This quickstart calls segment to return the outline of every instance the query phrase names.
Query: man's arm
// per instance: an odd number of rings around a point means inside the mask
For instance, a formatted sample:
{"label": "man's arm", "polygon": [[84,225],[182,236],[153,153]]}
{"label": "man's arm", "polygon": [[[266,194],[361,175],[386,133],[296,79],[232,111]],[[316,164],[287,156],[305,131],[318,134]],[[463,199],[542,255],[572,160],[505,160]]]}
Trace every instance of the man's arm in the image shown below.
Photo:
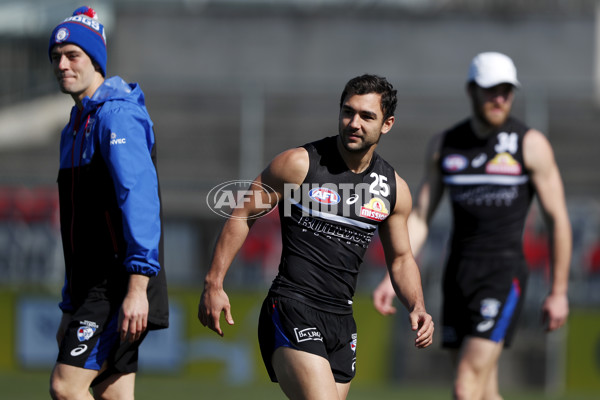
{"label": "man's arm", "polygon": [[295,148],[278,155],[260,175],[254,181],[258,186],[263,184],[272,189],[275,193],[268,193],[261,191],[253,191],[241,207],[233,210],[232,217],[227,220],[219,236],[213,252],[210,268],[205,277],[204,288],[199,304],[198,317],[201,323],[222,336],[223,332],[219,323],[221,311],[225,314],[225,319],[229,325],[233,325],[234,321],[231,313],[231,308],[228,297],[223,288],[223,283],[227,272],[236,255],[241,248],[255,219],[248,218],[260,211],[255,205],[270,204],[273,208],[278,200],[283,197],[285,184],[294,184],[301,185],[308,171],[309,161],[308,154],[304,148]]}
{"label": "man's arm", "polygon": [[123,301],[119,316],[119,328],[121,341],[129,340],[131,342],[138,340],[147,327],[149,304],[147,296],[147,288],[150,277],[139,274],[131,274],[129,280],[127,293]]}
{"label": "man's arm", "polygon": [[[418,254],[427,239],[429,224],[439,204],[443,194],[444,188],[440,171],[438,167],[439,153],[442,138],[442,134],[438,134],[432,138],[429,144],[426,155],[424,179],[421,184],[416,197],[416,202],[408,218],[407,226],[410,238],[410,243],[413,254]],[[391,283],[389,273],[384,278],[373,292],[373,300],[375,308],[383,315],[387,315],[395,313],[396,309],[392,305],[395,293]]]}
{"label": "man's arm", "polygon": [[409,319],[413,330],[417,331],[416,346],[422,348],[429,346],[432,342],[434,328],[431,316],[426,311],[419,269],[412,254],[408,231],[407,222],[412,205],[412,201],[409,189],[405,182],[396,175],[397,197],[396,204],[391,214],[380,226],[379,230],[391,282],[395,292],[409,312]]}
{"label": "man's arm", "polygon": [[544,218],[550,234],[551,262],[552,273],[551,288],[543,306],[543,317],[549,331],[557,329],[565,323],[569,312],[567,292],[572,248],[572,233],[566,205],[563,185],[559,170],[555,160],[552,148],[548,140],[541,132],[532,129],[526,133],[523,144],[524,160],[525,166],[528,170],[537,193],[540,206],[543,212]]}
{"label": "man's arm", "polygon": [[[129,275],[128,290],[123,301],[119,315],[119,330],[122,340],[136,341],[147,328],[149,308],[147,289],[149,278],[157,275],[161,267],[159,260],[159,248],[162,226],[160,218],[161,207],[158,188],[158,178],[151,152],[155,142],[152,124],[147,115],[142,109],[128,105],[123,105],[99,118],[100,142],[100,150],[112,178],[118,205],[121,211],[122,230],[126,245],[123,264]],[[111,138],[115,134],[123,140],[119,145],[112,145]]]}

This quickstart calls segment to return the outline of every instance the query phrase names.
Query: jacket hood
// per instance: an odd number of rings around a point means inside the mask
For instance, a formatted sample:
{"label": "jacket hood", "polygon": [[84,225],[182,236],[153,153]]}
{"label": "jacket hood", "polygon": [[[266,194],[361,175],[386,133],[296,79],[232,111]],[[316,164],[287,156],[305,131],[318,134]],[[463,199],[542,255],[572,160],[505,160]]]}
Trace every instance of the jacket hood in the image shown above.
{"label": "jacket hood", "polygon": [[90,98],[86,98],[83,102],[84,108],[95,107],[111,100],[118,100],[127,101],[141,106],[145,106],[144,94],[140,87],[137,83],[128,83],[118,76],[113,76],[113,77],[106,79],[103,83]]}

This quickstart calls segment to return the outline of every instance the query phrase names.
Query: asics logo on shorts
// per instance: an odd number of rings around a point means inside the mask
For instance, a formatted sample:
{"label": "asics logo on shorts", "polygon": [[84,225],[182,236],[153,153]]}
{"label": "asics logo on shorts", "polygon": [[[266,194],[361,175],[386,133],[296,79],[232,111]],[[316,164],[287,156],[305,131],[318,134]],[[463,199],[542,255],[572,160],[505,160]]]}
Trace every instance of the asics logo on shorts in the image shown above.
{"label": "asics logo on shorts", "polygon": [[492,319],[486,319],[478,324],[476,329],[477,329],[478,332],[483,332],[487,331],[492,328],[495,324],[495,321]]}
{"label": "asics logo on shorts", "polygon": [[307,328],[300,330],[298,328],[294,328],[294,330],[297,342],[302,342],[310,340],[320,341],[324,341],[323,340],[321,333],[316,329],[318,328],[310,327],[312,328]]}
{"label": "asics logo on shorts", "polygon": [[85,352],[87,350],[88,346],[84,344],[80,344],[75,348],[71,350],[70,355],[74,357],[78,356]]}

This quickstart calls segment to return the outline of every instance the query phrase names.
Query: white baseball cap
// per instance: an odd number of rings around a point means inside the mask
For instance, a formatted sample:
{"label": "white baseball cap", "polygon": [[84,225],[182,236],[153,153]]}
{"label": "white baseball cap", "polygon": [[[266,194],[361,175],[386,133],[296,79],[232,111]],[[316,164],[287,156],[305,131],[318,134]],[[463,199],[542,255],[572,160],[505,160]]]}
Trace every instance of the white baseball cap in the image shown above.
{"label": "white baseball cap", "polygon": [[516,68],[511,58],[501,53],[495,52],[484,52],[475,56],[470,64],[467,82],[474,82],[479,86],[483,88],[487,88],[504,83],[509,83],[516,87],[520,87],[520,83],[517,79],[517,73]]}

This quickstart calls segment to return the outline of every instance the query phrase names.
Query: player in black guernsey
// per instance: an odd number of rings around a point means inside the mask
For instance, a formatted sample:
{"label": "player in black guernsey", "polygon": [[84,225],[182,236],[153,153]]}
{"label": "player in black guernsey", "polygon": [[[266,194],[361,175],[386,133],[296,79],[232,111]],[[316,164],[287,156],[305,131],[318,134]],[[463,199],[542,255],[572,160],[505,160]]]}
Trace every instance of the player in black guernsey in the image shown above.
{"label": "player in black guernsey", "polygon": [[[417,254],[427,237],[429,223],[442,197],[444,189],[448,188],[453,217],[449,254],[443,281],[443,346],[452,349],[456,361],[454,399],[501,399],[498,389],[497,364],[502,349],[510,343],[522,303],[528,274],[522,250],[522,241],[524,226],[532,198],[536,193],[549,226],[552,249],[552,288],[542,307],[548,330],[555,330],[564,324],[568,315],[567,287],[571,252],[571,231],[565,201],[562,181],[549,142],[541,132],[530,128],[510,116],[515,87],[519,86],[513,61],[503,53],[487,52],[474,57],[470,67],[467,88],[473,111],[472,117],[433,138],[428,149],[425,176],[409,219],[409,230],[412,249]],[[393,313],[392,298],[393,291],[388,280],[384,280],[374,292],[375,307],[383,314]]]}
{"label": "player in black guernsey", "polygon": [[303,146],[308,154],[309,162],[308,172],[301,186],[291,192],[279,209],[283,241],[281,262],[278,274],[270,291],[274,294],[294,298],[320,310],[338,313],[349,314],[353,311],[351,306],[360,265],[378,225],[386,219],[396,202],[396,183],[394,169],[375,152],[370,163],[364,171],[356,173],[349,169],[337,149],[338,138],[334,136]]}
{"label": "player in black guernsey", "polygon": [[275,157],[266,169],[255,179],[254,185],[262,185],[265,191],[252,191],[242,207],[235,208],[219,236],[200,302],[198,317],[202,324],[223,336],[219,321],[222,311],[228,324],[233,324],[230,304],[223,287],[224,277],[233,259],[245,240],[254,220],[252,216],[263,211],[258,205],[278,205],[281,221],[283,248],[279,271],[263,304],[259,321],[259,341],[264,362],[271,379],[278,383],[287,397],[299,399],[345,399],[356,370],[357,333],[352,313],[352,301],[361,262],[375,232],[379,230],[395,291],[408,310],[412,329],[416,332],[415,346],[422,348],[431,345],[434,328],[431,316],[426,312],[418,267],[412,255],[408,236],[407,219],[412,207],[412,200],[407,185],[375,151],[380,138],[393,127],[397,93],[384,78],[364,74],[349,81],[340,98],[339,135],[288,150]]}

